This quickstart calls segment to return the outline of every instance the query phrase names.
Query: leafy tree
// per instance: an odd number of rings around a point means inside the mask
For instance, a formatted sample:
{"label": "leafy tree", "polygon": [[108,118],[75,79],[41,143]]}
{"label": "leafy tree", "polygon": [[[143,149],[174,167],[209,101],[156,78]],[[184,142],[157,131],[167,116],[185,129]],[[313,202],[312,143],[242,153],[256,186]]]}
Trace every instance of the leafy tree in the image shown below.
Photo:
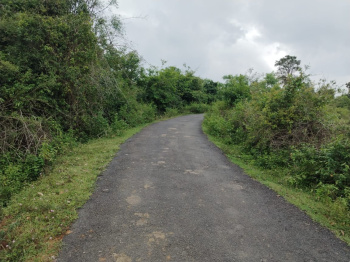
{"label": "leafy tree", "polygon": [[270,73],[267,73],[263,79],[257,79],[254,81],[250,82],[250,87],[249,87],[252,94],[253,95],[258,95],[267,92],[269,92],[271,88],[279,88],[278,81],[274,72]]}
{"label": "leafy tree", "polygon": [[350,98],[350,82],[349,82],[345,84],[346,88],[348,88],[348,95]]}
{"label": "leafy tree", "polygon": [[195,72],[191,70],[187,70],[179,76],[178,84],[177,87],[179,91],[182,102],[183,105],[187,105],[195,102],[204,103],[206,102],[207,98],[204,92],[203,93],[203,88],[202,79],[199,78],[194,75]]}
{"label": "leafy tree", "polygon": [[[344,210],[350,208],[350,169],[348,164],[350,157],[350,122],[349,118],[350,108],[350,99],[348,95],[336,96],[335,82],[328,83],[324,80],[320,81],[317,86],[310,82],[309,78],[300,68],[300,62],[294,57],[288,56],[276,62],[279,67],[277,77],[281,80],[279,84],[274,73],[266,75],[263,79],[255,81],[246,81],[245,76],[226,76],[222,89],[222,99],[227,102],[219,101],[215,103],[205,118],[204,123],[209,133],[215,136],[229,146],[233,144],[238,145],[235,149],[240,151],[239,156],[247,159],[260,167],[274,170],[278,169],[287,174],[285,177],[289,184],[309,188],[319,196],[325,196],[325,200],[335,201],[336,210],[340,207]],[[233,106],[227,107],[228,102]]]}
{"label": "leafy tree", "polygon": [[140,101],[148,103],[153,103],[161,113],[165,112],[167,108],[180,108],[191,103],[196,102],[203,103],[207,101],[207,97],[203,89],[202,80],[194,75],[194,72],[188,70],[183,72],[178,68],[171,66],[159,70],[155,68],[149,69],[143,76],[139,82],[139,85],[143,87],[143,91],[139,96]]}
{"label": "leafy tree", "polygon": [[203,83],[203,90],[208,96],[208,103],[211,103],[215,101],[218,93],[218,83],[213,81],[214,80],[206,79],[205,79]]}
{"label": "leafy tree", "polygon": [[[110,105],[114,98],[122,96],[116,86],[117,78],[128,78],[135,82],[134,64],[139,62],[137,56],[120,52],[120,68],[111,68],[108,64],[107,54],[106,35],[101,34],[97,26],[108,23],[98,18],[99,0],[54,0],[50,1],[36,0],[3,0],[0,5],[0,144],[1,151],[0,160],[0,176],[7,178],[6,186],[0,195],[3,200],[3,191],[7,200],[13,191],[19,190],[23,182],[37,178],[45,164],[55,158],[42,153],[46,144],[51,152],[58,152],[61,145],[56,141],[73,134],[81,140],[105,134],[118,108]],[[20,181],[18,185],[12,187],[14,181]],[[126,81],[119,81],[127,87]],[[129,100],[137,98],[131,96]]]}
{"label": "leafy tree", "polygon": [[296,56],[294,56],[286,55],[286,56],[275,62],[275,66],[279,67],[278,68],[277,71],[277,75],[282,82],[283,83],[285,83],[288,77],[288,76],[293,75],[297,70],[298,72],[301,68],[300,65],[301,61],[299,60],[297,60]]}
{"label": "leafy tree", "polygon": [[44,167],[53,161],[63,146],[77,140],[84,142],[91,138],[105,135],[112,131],[118,134],[127,127],[139,125],[154,120],[156,111],[163,114],[169,108],[179,109],[194,102],[208,102],[208,95],[204,92],[202,79],[196,76],[189,68],[184,72],[175,67],[164,68],[160,70],[153,68],[146,70],[142,68],[141,59],[137,52],[118,42],[123,33],[123,26],[118,15],[108,19],[101,16],[103,9],[102,3],[115,4],[115,0],[104,1],[92,0],[2,0],[0,4],[0,169],[0,206],[10,198],[11,194],[20,190],[24,183],[38,178]]}
{"label": "leafy tree", "polygon": [[221,93],[222,92],[223,99],[227,102],[227,104],[231,106],[242,100],[248,99],[252,97],[251,96],[249,85],[249,82],[247,76],[243,75],[235,76],[229,75],[227,75],[222,78],[225,80],[224,88],[223,86]]}
{"label": "leafy tree", "polygon": [[278,85],[278,78],[277,80],[276,76],[274,72],[270,73],[268,73],[266,74],[264,79],[266,84],[267,85],[265,86],[270,88],[276,85],[277,83]]}

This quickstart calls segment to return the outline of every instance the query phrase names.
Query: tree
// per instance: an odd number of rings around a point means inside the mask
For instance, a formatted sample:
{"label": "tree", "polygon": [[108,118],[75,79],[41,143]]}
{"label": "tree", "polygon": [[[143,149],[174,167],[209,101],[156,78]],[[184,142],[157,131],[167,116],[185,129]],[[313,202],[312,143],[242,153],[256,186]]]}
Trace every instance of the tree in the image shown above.
{"label": "tree", "polygon": [[179,91],[178,85],[181,78],[181,70],[175,67],[171,66],[160,70],[152,69],[148,70],[148,74],[144,74],[142,79],[138,83],[143,87],[143,91],[139,97],[142,102],[149,103],[153,103],[156,107],[159,112],[164,113],[167,108],[175,108],[181,106],[181,95]]}
{"label": "tree", "polygon": [[264,79],[266,84],[266,87],[270,88],[277,84],[278,83],[278,79],[277,81],[275,73],[271,72],[273,73],[268,73],[266,74]]}
{"label": "tree", "polygon": [[350,98],[350,82],[346,83],[345,85],[348,89],[348,95]]}
{"label": "tree", "polygon": [[203,88],[205,93],[207,94],[208,98],[208,103],[211,103],[215,101],[218,91],[218,83],[213,81],[209,79],[205,79],[203,83]]}
{"label": "tree", "polygon": [[275,66],[279,67],[278,68],[277,73],[278,78],[283,82],[281,83],[285,84],[286,83],[288,76],[292,75],[297,71],[301,70],[300,63],[302,62],[299,60],[297,60],[296,56],[294,56],[286,55],[286,56],[275,62]]}
{"label": "tree", "polygon": [[245,99],[249,99],[251,98],[251,94],[249,86],[249,81],[246,75],[235,75],[237,76],[228,75],[223,77],[226,83],[224,85],[222,92],[223,99],[225,100],[228,105],[232,106],[234,105],[238,102]]}

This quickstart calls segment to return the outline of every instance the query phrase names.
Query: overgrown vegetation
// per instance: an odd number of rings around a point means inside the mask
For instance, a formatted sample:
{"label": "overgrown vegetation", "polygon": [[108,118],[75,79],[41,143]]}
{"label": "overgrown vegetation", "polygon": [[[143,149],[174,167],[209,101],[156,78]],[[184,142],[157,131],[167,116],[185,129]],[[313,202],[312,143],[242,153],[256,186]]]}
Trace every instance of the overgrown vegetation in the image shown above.
{"label": "overgrown vegetation", "polygon": [[[91,192],[96,177],[101,171],[122,141],[131,134],[128,130],[149,123],[162,116],[173,116],[183,113],[202,113],[210,110],[205,118],[204,125],[208,133],[219,140],[231,154],[264,170],[264,179],[271,178],[275,188],[281,187],[292,195],[299,190],[303,194],[307,193],[328,208],[318,212],[323,214],[324,223],[346,239],[349,233],[350,183],[350,95],[336,96],[332,84],[322,81],[317,85],[312,83],[295,56],[287,56],[276,62],[279,70],[261,77],[255,75],[229,75],[224,77],[224,84],[200,78],[188,67],[183,70],[172,66],[159,68],[154,67],[144,68],[139,53],[118,43],[123,34],[123,26],[118,16],[108,18],[102,17],[105,7],[97,0],[3,0],[0,4],[0,233],[0,259],[7,261],[49,261],[48,255],[57,252],[58,241],[66,232],[70,223],[76,216],[75,209],[83,204]],[[78,151],[83,159],[73,159]],[[116,0],[111,0],[106,5],[116,5]],[[89,150],[100,153],[92,157]]]}
{"label": "overgrown vegetation", "polygon": [[[0,5],[0,151],[0,208],[6,206],[12,195],[18,192],[27,184],[45,175],[45,170],[55,161],[56,157],[63,150],[79,143],[110,134],[120,133],[125,129],[149,123],[162,114],[174,115],[186,110],[201,112],[207,108],[205,104],[215,101],[216,83],[196,77],[193,71],[187,68],[183,71],[174,67],[145,69],[137,52],[117,43],[123,35],[123,26],[118,16],[107,19],[101,16],[105,7],[97,0],[3,0]],[[116,1],[111,0],[107,5],[116,5]]]}
{"label": "overgrown vegetation", "polygon": [[22,190],[17,194],[13,196],[7,207],[3,209],[2,219],[0,225],[0,261],[54,261],[60,247],[63,236],[70,233],[69,229],[71,224],[77,217],[77,209],[83,205],[89,198],[94,188],[97,176],[101,173],[114,156],[119,148],[120,144],[140,130],[142,126],[136,128],[125,130],[122,135],[101,138],[93,140],[75,147],[58,156],[56,161],[51,170],[39,180],[33,182]]}
{"label": "overgrown vegetation", "polygon": [[[322,202],[327,203],[333,215],[332,219],[341,214],[342,232],[350,233],[350,142],[350,127],[349,94],[337,95],[333,84],[322,81],[316,85],[309,78],[305,71],[300,66],[300,61],[292,56],[287,56],[276,62],[279,70],[275,73],[267,74],[263,77],[252,77],[245,75],[223,77],[225,81],[220,91],[221,100],[215,103],[205,118],[204,125],[208,133],[226,145],[235,149],[235,156],[267,172],[274,172],[278,183],[290,188],[300,189],[309,192]],[[326,216],[331,216],[329,212]]]}
{"label": "overgrown vegetation", "polygon": [[[208,109],[208,104],[216,100],[217,83],[197,77],[188,66],[183,71],[175,67],[144,68],[139,54],[120,41],[123,36],[123,25],[119,16],[103,17],[105,7],[117,5],[116,1],[82,0],[3,0],[0,6],[0,260],[11,261],[48,261],[47,254],[57,251],[58,241],[76,216],[75,209],[86,201],[93,187],[95,178],[116,150],[116,146],[101,143],[120,143],[131,128],[138,127],[164,116],[173,116],[188,112],[201,113]],[[73,159],[72,150],[85,159],[85,154],[91,157],[86,165]],[[92,144],[97,154],[92,155],[85,152]],[[111,140],[92,140],[100,137],[116,137]],[[67,170],[63,165],[70,166]]]}

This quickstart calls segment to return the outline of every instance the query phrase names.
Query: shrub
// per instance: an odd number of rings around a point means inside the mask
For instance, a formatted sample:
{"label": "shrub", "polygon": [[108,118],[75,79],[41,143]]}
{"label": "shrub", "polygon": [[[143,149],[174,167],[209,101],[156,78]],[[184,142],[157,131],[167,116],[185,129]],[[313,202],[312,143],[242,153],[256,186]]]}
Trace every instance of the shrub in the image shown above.
{"label": "shrub", "polygon": [[140,104],[136,102],[134,102],[125,105],[121,107],[118,113],[118,117],[126,123],[131,127],[135,127],[142,124],[147,123],[148,123],[154,120],[156,116],[156,111],[155,107],[151,104]]}
{"label": "shrub", "polygon": [[229,144],[232,142],[231,139],[231,125],[223,116],[210,112],[209,113],[205,115],[204,121],[203,124],[204,124],[206,128],[208,133],[216,137],[221,138],[224,142]]}
{"label": "shrub", "polygon": [[232,106],[233,105],[242,100],[246,99],[250,99],[251,97],[250,89],[248,83],[248,79],[246,76],[242,75],[236,76],[229,75],[227,76],[223,76],[226,81],[226,82],[222,90],[222,94],[223,100],[227,102],[227,104]]}
{"label": "shrub", "polygon": [[323,185],[334,185],[336,189],[333,186],[334,195],[339,196],[344,196],[348,187],[350,187],[350,169],[349,165],[350,161],[350,140],[340,137],[333,141],[318,148],[309,144],[306,144],[299,148],[294,150],[291,154],[291,156],[293,167],[292,171],[294,174],[294,182],[298,185],[309,187],[319,187]]}
{"label": "shrub", "polygon": [[189,105],[185,106],[184,110],[188,112],[197,114],[201,113],[205,113],[209,109],[209,105],[208,104],[198,103],[192,103]]}
{"label": "shrub", "polygon": [[173,117],[179,115],[179,109],[177,108],[166,108],[164,115],[167,117]]}
{"label": "shrub", "polygon": [[86,142],[90,138],[95,137],[100,137],[106,135],[108,130],[109,124],[107,119],[103,117],[103,111],[102,113],[101,111],[96,114],[92,115],[87,114],[82,116],[78,127],[76,130],[77,134],[77,138],[78,136],[82,142]]}
{"label": "shrub", "polygon": [[[77,143],[73,135],[73,131],[68,131],[64,134],[56,122],[43,121],[40,125],[45,126],[46,134],[46,140],[36,139],[36,135],[32,135],[31,139],[21,141],[31,142],[35,141],[35,144],[23,145],[27,150],[25,151],[20,148],[15,147],[0,155],[0,206],[6,205],[12,195],[20,191],[27,183],[35,180],[41,175],[45,173],[44,168],[50,166],[55,160],[58,153],[63,152]],[[21,136],[21,132],[17,132],[17,136]],[[25,129],[29,132],[30,129]]]}
{"label": "shrub", "polygon": [[115,114],[114,120],[113,121],[111,125],[112,133],[118,135],[122,135],[127,128],[128,128],[128,124],[122,119],[119,118],[118,114]]}
{"label": "shrub", "polygon": [[221,139],[224,143],[238,145],[243,155],[249,155],[256,166],[269,169],[292,168],[287,179],[289,183],[299,187],[312,188],[318,195],[326,196],[333,200],[339,197],[348,198],[348,188],[350,188],[350,139],[348,110],[346,106],[348,97],[337,98],[337,104],[330,103],[334,100],[334,91],[324,86],[316,92],[302,71],[298,76],[288,75],[284,80],[282,88],[275,83],[271,88],[258,82],[254,82],[254,91],[251,98],[247,96],[235,96],[244,93],[236,91],[247,88],[247,83],[242,76],[228,76],[226,85],[223,89],[223,101],[214,103],[205,117],[204,123],[208,133]]}
{"label": "shrub", "polygon": [[27,182],[30,182],[35,180],[42,174],[44,165],[44,160],[42,157],[31,154],[27,154],[25,158],[17,161],[7,161],[2,158],[2,162],[0,176],[0,206],[6,205],[11,196],[15,193],[19,192]]}

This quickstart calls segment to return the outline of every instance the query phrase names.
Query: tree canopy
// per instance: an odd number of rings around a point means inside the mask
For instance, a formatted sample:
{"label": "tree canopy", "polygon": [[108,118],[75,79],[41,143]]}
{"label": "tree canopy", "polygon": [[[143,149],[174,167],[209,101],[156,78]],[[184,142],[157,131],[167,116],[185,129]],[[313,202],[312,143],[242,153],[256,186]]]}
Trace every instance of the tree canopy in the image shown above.
{"label": "tree canopy", "polygon": [[286,56],[275,62],[275,66],[277,66],[277,75],[281,80],[284,84],[285,83],[288,76],[293,75],[293,74],[301,69],[300,65],[301,61],[299,60],[297,60],[296,56],[294,56],[286,55]]}

